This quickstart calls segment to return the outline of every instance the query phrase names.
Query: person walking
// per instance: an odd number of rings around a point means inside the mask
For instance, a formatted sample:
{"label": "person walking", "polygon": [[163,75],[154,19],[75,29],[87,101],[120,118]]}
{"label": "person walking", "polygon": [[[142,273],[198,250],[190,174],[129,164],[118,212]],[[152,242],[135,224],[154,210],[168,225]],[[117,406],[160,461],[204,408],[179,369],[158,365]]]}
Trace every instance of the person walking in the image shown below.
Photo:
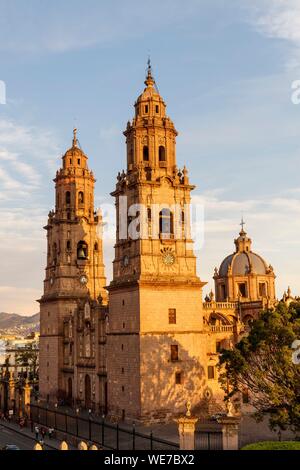
{"label": "person walking", "polygon": [[49,439],[52,439],[53,434],[54,430],[51,426],[48,431]]}
{"label": "person walking", "polygon": [[37,441],[39,438],[39,427],[37,426],[35,426],[35,435]]}
{"label": "person walking", "polygon": [[43,442],[46,434],[46,430],[43,426],[41,429],[41,434]]}

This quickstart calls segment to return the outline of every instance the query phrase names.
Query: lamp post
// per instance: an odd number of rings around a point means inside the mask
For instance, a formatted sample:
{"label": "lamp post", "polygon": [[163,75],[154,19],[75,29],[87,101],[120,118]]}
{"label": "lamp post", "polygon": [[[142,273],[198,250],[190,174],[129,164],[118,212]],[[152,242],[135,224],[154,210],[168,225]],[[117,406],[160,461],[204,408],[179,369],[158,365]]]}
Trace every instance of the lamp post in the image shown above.
{"label": "lamp post", "polygon": [[89,439],[91,442],[91,416],[92,410],[90,409],[88,410],[89,416]]}
{"label": "lamp post", "polygon": [[78,417],[80,410],[79,408],[76,408],[76,436],[78,437],[79,432],[78,423]]}

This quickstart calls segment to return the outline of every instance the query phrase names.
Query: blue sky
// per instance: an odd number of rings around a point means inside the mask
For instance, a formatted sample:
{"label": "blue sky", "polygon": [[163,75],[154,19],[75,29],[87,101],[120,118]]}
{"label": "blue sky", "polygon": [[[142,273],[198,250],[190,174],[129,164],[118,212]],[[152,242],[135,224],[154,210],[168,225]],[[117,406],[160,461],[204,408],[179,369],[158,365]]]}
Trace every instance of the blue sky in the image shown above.
{"label": "blue sky", "polygon": [[[133,103],[142,90],[147,58],[150,52],[157,85],[168,106],[168,113],[178,129],[177,156],[179,166],[188,165],[191,181],[197,185],[193,200],[205,204],[205,242],[197,254],[199,275],[211,289],[213,268],[233,249],[233,239],[237,233],[242,212],[246,220],[248,233],[253,239],[253,249],[264,256],[277,272],[277,293],[279,298],[287,285],[300,294],[299,254],[300,250],[300,190],[299,175],[300,153],[300,107],[291,102],[291,83],[300,78],[300,6],[298,0],[194,0],[126,1],[42,1],[0,0],[0,79],[6,83],[7,105],[0,105],[0,310],[28,314],[39,311],[35,300],[41,295],[46,245],[43,227],[54,200],[53,178],[62,154],[70,146],[73,125],[79,128],[79,140],[97,177],[96,204],[109,200],[109,193],[114,187],[116,174],[125,165],[124,127],[133,114]],[[111,277],[112,243],[108,241],[105,253],[107,276]]]}

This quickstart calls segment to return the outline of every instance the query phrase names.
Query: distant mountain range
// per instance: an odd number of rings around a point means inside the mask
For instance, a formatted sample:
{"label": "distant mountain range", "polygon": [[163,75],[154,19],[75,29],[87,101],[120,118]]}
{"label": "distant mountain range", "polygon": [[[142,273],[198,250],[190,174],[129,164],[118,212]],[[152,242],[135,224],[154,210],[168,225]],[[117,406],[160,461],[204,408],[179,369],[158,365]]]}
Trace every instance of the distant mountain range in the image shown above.
{"label": "distant mountain range", "polygon": [[0,332],[5,332],[23,333],[27,334],[33,331],[39,331],[40,314],[38,313],[31,316],[25,316],[13,313],[0,312]]}

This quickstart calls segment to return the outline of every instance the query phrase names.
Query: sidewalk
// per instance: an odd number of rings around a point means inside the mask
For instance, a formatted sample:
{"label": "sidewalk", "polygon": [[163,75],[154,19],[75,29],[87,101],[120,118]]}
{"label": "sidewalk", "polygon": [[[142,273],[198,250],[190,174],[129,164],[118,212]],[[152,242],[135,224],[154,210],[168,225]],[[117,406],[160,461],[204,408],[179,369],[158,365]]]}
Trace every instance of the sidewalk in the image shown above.
{"label": "sidewalk", "polygon": [[[22,435],[27,439],[31,439],[32,441],[32,450],[36,442],[35,436],[35,433],[31,432],[31,431],[30,427],[22,428],[17,424],[13,422],[10,422],[1,420],[0,423],[1,426],[10,430],[17,433],[17,434]],[[44,442],[44,449],[47,450],[59,450],[59,448],[61,441],[54,438],[45,437]],[[76,447],[72,446],[68,441],[69,449],[72,450],[77,450]]]}

